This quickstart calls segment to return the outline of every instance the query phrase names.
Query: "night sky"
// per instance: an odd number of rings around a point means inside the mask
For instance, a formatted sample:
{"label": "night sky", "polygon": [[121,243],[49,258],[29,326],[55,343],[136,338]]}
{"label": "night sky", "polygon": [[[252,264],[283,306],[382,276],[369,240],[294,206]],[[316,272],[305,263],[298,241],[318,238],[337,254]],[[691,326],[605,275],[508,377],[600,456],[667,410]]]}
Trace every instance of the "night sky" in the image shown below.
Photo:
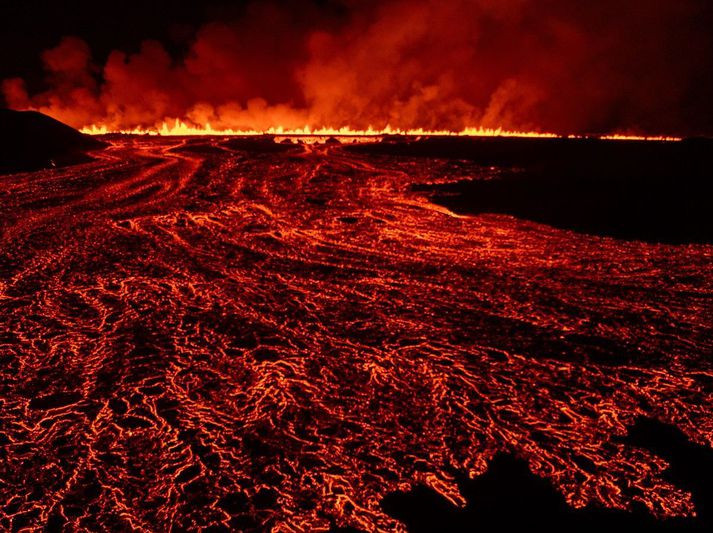
{"label": "night sky", "polygon": [[627,132],[692,135],[713,133],[713,4],[704,0],[606,1],[590,4],[551,0],[507,0],[499,3],[488,0],[359,2],[348,0],[294,2],[128,2],[117,5],[86,1],[57,3],[49,7],[29,2],[4,3],[0,10],[2,20],[0,73],[6,105],[18,109],[35,108],[77,127],[98,124],[114,129],[156,125],[175,118],[198,124],[208,121],[221,127],[328,126],[421,128],[458,130],[473,126],[572,133]]}
{"label": "night sky", "polygon": [[65,2],[3,2],[0,6],[0,18],[2,25],[0,36],[0,45],[4,51],[0,65],[0,78],[19,76],[24,78],[35,87],[40,87],[44,77],[41,58],[42,51],[56,46],[62,37],[69,35],[78,36],[91,44],[94,57],[101,63],[114,48],[137,52],[141,41],[148,39],[158,39],[170,50],[177,55],[184,51],[197,29],[202,23],[224,17],[240,17],[245,9],[246,1],[227,1],[185,2],[165,0],[142,1],[136,0],[123,1],[119,7],[107,3],[88,0],[73,0]]}

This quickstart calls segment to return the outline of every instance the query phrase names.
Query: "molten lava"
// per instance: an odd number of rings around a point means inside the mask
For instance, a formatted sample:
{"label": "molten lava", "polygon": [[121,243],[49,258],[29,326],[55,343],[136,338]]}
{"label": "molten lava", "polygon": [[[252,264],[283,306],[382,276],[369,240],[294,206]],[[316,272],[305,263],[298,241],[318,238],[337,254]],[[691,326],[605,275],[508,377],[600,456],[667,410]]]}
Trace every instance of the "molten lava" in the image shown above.
{"label": "molten lava", "polygon": [[[444,130],[429,130],[421,128],[409,129],[392,128],[388,125],[381,129],[368,128],[362,129],[347,127],[336,128],[326,127],[313,128],[306,126],[299,128],[287,128],[280,126],[272,126],[264,130],[223,128],[215,129],[208,122],[204,125],[190,125],[178,119],[162,121],[160,125],[152,128],[138,127],[127,129],[114,129],[102,124],[94,124],[82,128],[81,132],[92,135],[118,134],[137,135],[188,136],[246,136],[271,135],[286,137],[380,137],[391,135],[398,135],[414,137],[425,136],[460,136],[485,137],[555,138],[563,137],[572,138],[585,138],[580,135],[561,135],[550,133],[527,131],[513,131],[501,128],[467,127],[460,131]],[[667,136],[648,136],[625,134],[595,136],[605,140],[660,141],[680,141],[681,137]]]}
{"label": "molten lava", "polygon": [[487,178],[495,171],[459,161],[372,157],[322,145],[275,145],[270,153],[248,153],[236,140],[122,137],[92,164],[3,177],[0,183],[0,359],[0,474],[1,528],[166,531],[219,527],[238,530],[323,531],[335,526],[403,532],[403,525],[383,511],[379,502],[389,493],[421,482],[457,503],[463,502],[452,473],[482,474],[495,453],[506,450],[527,460],[533,472],[551,481],[573,507],[595,504],[623,509],[642,503],[655,516],[690,516],[695,512],[689,491],[665,479],[666,461],[619,438],[638,416],[652,417],[679,427],[694,442],[713,446],[713,369],[710,358],[711,245],[680,247],[593,237],[500,215],[457,216],[412,190],[414,185]]}
{"label": "molten lava", "polygon": [[202,125],[189,125],[182,120],[163,120],[160,126],[153,128],[136,127],[138,128],[113,130],[104,125],[91,125],[82,129],[84,133],[95,135],[114,133],[140,135],[191,136],[205,135],[224,136],[276,135],[283,136],[316,136],[375,137],[389,135],[428,136],[452,136],[456,135],[471,136],[489,136],[554,138],[558,135],[549,133],[508,131],[501,128],[493,129],[478,127],[466,128],[462,131],[413,129],[398,129],[387,126],[382,129],[357,129],[349,127],[334,128],[328,127],[313,128],[306,126],[299,128],[287,128],[280,126],[273,126],[261,131],[253,129],[238,130],[227,128],[214,129],[209,123]]}

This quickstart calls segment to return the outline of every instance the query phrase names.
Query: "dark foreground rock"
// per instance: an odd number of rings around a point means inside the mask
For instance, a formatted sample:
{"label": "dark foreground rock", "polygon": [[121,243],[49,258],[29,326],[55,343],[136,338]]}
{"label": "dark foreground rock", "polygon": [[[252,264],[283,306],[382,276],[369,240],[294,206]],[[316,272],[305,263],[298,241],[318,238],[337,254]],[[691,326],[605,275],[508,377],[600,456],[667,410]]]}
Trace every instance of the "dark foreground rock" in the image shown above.
{"label": "dark foreground rock", "polygon": [[0,109],[0,174],[36,170],[85,162],[91,160],[87,152],[105,147],[105,143],[82,133],[52,118],[37,112],[31,111],[22,112],[5,109]]}
{"label": "dark foreground rock", "polygon": [[654,242],[675,243],[713,242],[713,225],[710,218],[710,199],[713,195],[713,140],[691,139],[680,142],[607,141],[595,139],[430,138],[417,141],[387,142],[349,147],[351,151],[374,154],[443,158],[469,161],[479,165],[500,169],[497,179],[483,180],[475,172],[472,180],[422,187],[437,202],[457,212],[470,214],[491,213],[507,214],[561,228],[597,235]]}
{"label": "dark foreground rock", "polygon": [[458,532],[540,531],[657,532],[701,532],[713,530],[711,519],[711,496],[713,488],[713,450],[690,443],[680,431],[673,427],[648,419],[641,419],[631,429],[625,441],[646,448],[667,460],[671,465],[667,473],[669,478],[692,492],[698,516],[694,518],[676,518],[657,520],[641,506],[629,512],[593,507],[578,509],[571,508],[549,482],[532,474],[525,461],[506,454],[497,455],[491,462],[486,473],[471,481],[464,476],[459,479],[459,487],[468,503],[464,509],[456,508],[436,492],[424,486],[419,486],[408,492],[392,493],[382,503],[383,510],[406,525],[409,532],[426,533],[441,531]]}

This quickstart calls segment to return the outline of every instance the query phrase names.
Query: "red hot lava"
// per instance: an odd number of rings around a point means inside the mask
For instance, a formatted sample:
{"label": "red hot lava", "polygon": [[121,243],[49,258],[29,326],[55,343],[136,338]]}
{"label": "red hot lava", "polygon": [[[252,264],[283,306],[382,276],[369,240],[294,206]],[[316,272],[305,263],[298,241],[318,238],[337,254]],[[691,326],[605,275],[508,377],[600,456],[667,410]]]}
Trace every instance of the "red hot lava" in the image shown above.
{"label": "red hot lava", "polygon": [[0,528],[167,531],[210,527],[286,531],[327,530],[332,524],[370,530],[403,530],[403,525],[382,511],[379,503],[386,494],[416,483],[426,484],[456,503],[462,502],[452,472],[483,473],[492,455],[505,450],[526,459],[533,472],[551,481],[573,507],[595,503],[616,509],[642,504],[659,517],[694,514],[690,493],[664,478],[665,460],[619,439],[637,416],[654,417],[679,427],[692,441],[713,446],[710,342],[711,246],[694,244],[685,248],[593,237],[501,216],[459,217],[411,191],[410,185],[484,176],[482,168],[447,161],[374,158],[319,145],[250,156],[238,141],[126,138],[116,141],[96,162],[70,168],[7,176],[1,180],[0,337],[4,373],[0,385],[0,501],[4,502]]}

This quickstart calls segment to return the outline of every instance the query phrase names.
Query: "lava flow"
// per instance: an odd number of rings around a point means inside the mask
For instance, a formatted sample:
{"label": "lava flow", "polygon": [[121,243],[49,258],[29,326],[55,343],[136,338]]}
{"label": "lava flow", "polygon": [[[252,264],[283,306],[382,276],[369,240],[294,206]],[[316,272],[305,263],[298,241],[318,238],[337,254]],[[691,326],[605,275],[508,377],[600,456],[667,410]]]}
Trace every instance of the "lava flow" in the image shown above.
{"label": "lava flow", "polygon": [[430,202],[414,185],[482,177],[488,172],[469,163],[354,154],[334,145],[274,145],[273,153],[247,154],[235,140],[208,138],[116,137],[96,161],[72,167],[5,176],[0,182],[0,355],[3,377],[0,381],[0,528],[170,531],[210,529],[318,531],[335,527],[403,531],[404,525],[384,512],[380,503],[388,493],[425,483],[456,504],[463,502],[454,474],[482,475],[495,453],[505,451],[527,460],[532,472],[550,481],[575,508],[593,504],[622,510],[641,503],[656,517],[694,515],[691,493],[664,478],[665,460],[621,439],[635,419],[644,415],[676,426],[697,444],[713,446],[711,308],[713,246],[698,243],[682,247],[589,236],[500,215],[460,216]]}

